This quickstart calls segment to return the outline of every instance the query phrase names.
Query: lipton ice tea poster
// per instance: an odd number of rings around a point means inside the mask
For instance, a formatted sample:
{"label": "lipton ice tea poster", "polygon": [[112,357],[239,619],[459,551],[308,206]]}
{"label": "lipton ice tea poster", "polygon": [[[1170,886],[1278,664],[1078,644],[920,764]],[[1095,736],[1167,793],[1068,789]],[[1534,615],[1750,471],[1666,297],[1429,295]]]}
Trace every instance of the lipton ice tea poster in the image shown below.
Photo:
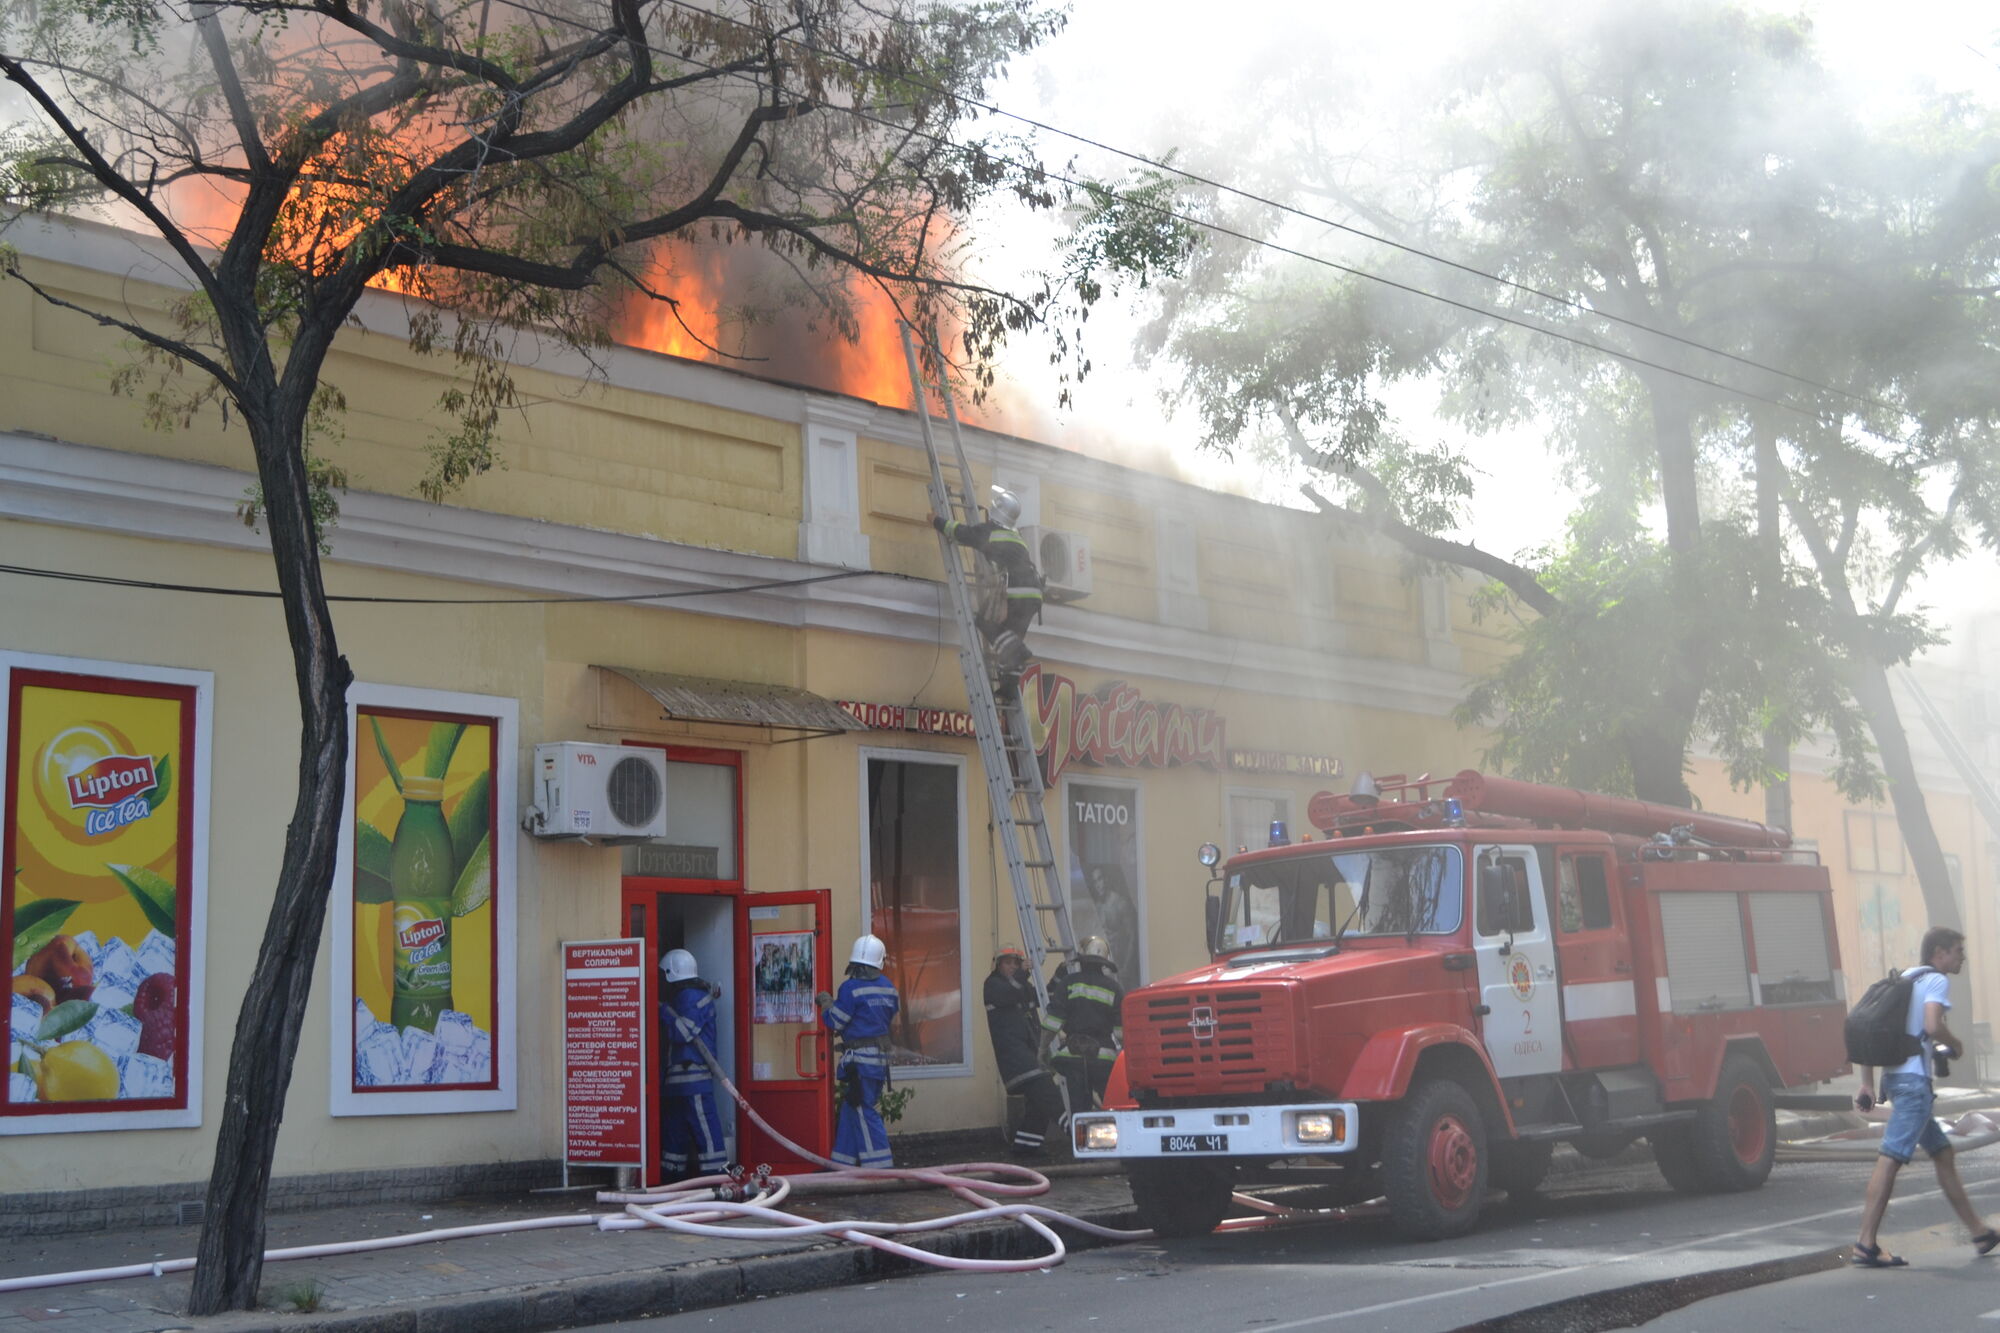
{"label": "lipton ice tea poster", "polygon": [[357,708],[353,866],[354,1039],[352,1085],[355,1091],[496,1087],[492,1040],[496,1008],[494,915],[495,873],[492,851],[494,730],[491,719],[361,708]]}
{"label": "lipton ice tea poster", "polygon": [[11,954],[11,1041],[3,1113],[28,1116],[181,1108],[188,1105],[189,934],[194,803],[190,785],[196,687],[155,681],[15,669],[7,673],[7,785],[0,932]]}

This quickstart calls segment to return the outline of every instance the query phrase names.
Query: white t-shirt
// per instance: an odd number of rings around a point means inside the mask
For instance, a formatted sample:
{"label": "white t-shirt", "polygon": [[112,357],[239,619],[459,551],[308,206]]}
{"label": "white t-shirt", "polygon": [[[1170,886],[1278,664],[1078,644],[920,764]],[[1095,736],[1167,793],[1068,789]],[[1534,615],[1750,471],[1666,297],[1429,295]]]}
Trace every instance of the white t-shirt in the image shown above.
{"label": "white t-shirt", "polygon": [[[1949,998],[1949,976],[1941,972],[1930,971],[1915,977],[1904,1031],[1910,1035],[1923,1039],[1926,1004],[1933,1002],[1938,1003],[1948,1010],[1951,1006]],[[1929,1046],[1926,1042],[1917,1053],[1888,1072],[1929,1077],[1932,1071]],[[1903,975],[1909,977],[1920,969],[1906,969]]]}

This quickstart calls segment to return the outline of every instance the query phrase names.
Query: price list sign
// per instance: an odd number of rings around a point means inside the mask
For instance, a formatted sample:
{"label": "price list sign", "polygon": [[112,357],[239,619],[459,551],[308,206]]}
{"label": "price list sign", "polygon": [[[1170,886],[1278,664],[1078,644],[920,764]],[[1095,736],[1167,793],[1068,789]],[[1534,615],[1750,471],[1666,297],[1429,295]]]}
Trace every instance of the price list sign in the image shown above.
{"label": "price list sign", "polygon": [[645,1166],[645,1062],[644,942],[638,939],[563,942],[565,1041],[565,1162],[570,1165]]}

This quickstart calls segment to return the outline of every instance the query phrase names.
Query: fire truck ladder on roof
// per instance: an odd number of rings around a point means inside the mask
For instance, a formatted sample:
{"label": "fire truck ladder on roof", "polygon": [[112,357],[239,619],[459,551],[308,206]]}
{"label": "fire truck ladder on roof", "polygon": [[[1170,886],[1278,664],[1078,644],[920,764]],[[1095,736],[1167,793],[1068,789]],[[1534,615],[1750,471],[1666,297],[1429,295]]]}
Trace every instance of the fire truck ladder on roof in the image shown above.
{"label": "fire truck ladder on roof", "polygon": [[[1019,694],[1003,704],[996,695],[994,666],[975,614],[979,555],[939,534],[939,538],[959,640],[959,658],[986,779],[991,809],[1006,859],[1029,973],[1041,1004],[1047,1006],[1046,963],[1049,956],[1074,957],[1076,942],[1044,812],[1045,785]],[[934,391],[924,378],[909,327],[904,325],[902,340],[930,472],[929,495],[934,513],[941,519],[979,522],[971,473],[952,394],[941,378]],[[942,402],[951,433],[951,451],[941,456],[928,404],[933,391]]]}

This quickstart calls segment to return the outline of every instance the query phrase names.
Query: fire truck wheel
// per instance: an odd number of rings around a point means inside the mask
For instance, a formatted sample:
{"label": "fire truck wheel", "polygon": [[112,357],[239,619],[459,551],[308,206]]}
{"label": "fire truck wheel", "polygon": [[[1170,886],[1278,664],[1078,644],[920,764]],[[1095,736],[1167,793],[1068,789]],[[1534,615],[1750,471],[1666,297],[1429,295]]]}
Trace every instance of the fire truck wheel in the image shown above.
{"label": "fire truck wheel", "polygon": [[1441,1239],[1464,1234],[1476,1224],[1487,1183],[1489,1152],[1484,1124],[1476,1101],[1464,1087],[1449,1078],[1433,1078],[1413,1087],[1384,1135],[1381,1168],[1393,1219],[1400,1231],[1413,1239]]}
{"label": "fire truck wheel", "polygon": [[1703,1188],[1711,1192],[1739,1192],[1760,1187],[1772,1170],[1776,1141],[1775,1108],[1769,1081],[1761,1068],[1749,1057],[1738,1055],[1725,1060],[1714,1098],[1699,1109],[1689,1136],[1695,1170]]}
{"label": "fire truck wheel", "polygon": [[1649,1135],[1658,1167],[1667,1184],[1678,1193],[1691,1194],[1703,1192],[1703,1182],[1696,1166],[1690,1125],[1676,1124],[1659,1128]]}
{"label": "fire truck wheel", "polygon": [[1518,1199],[1531,1195],[1540,1187],[1549,1171],[1553,1153],[1553,1143],[1546,1141],[1515,1142],[1503,1141],[1491,1145],[1491,1154],[1488,1172],[1488,1187],[1505,1191],[1510,1197]]}
{"label": "fire truck wheel", "polygon": [[1125,1163],[1129,1186],[1142,1223],[1163,1237],[1203,1236],[1213,1231],[1226,1214],[1233,1194],[1231,1175],[1227,1167],[1200,1161],[1154,1161],[1141,1159]]}

